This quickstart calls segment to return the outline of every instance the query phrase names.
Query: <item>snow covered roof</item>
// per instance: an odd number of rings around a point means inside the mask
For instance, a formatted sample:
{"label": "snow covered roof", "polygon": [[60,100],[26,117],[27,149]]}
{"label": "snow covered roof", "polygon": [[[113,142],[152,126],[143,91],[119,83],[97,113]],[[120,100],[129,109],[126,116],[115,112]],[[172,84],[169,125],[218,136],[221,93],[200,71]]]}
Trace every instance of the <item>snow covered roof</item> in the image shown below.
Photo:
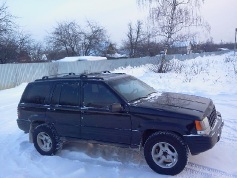
{"label": "snow covered roof", "polygon": [[128,56],[124,54],[120,54],[116,52],[117,53],[111,54],[107,54],[107,57],[116,59],[123,58],[127,58]]}
{"label": "snow covered roof", "polygon": [[221,51],[230,50],[228,48],[217,48]]}
{"label": "snow covered roof", "polygon": [[92,56],[74,56],[72,57],[66,57],[62,59],[57,60],[56,62],[68,62],[83,61],[94,61],[103,60],[107,60],[107,59],[106,57]]}

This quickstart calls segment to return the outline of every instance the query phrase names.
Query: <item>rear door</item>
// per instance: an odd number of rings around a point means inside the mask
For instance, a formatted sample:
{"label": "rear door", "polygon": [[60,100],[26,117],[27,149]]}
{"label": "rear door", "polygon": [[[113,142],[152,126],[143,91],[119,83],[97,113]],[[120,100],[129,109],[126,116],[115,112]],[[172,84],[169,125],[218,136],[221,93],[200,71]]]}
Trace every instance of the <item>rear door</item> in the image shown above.
{"label": "rear door", "polygon": [[66,82],[62,83],[57,83],[55,86],[52,96],[50,106],[47,112],[47,116],[50,121],[54,123],[55,128],[57,132],[60,136],[79,138],[80,138],[80,117],[81,112],[79,107],[80,95],[80,83],[78,82]]}
{"label": "rear door", "polygon": [[116,95],[107,85],[102,82],[93,82],[89,81],[83,83],[82,91],[83,93],[82,104],[83,102],[81,117],[81,135],[83,139],[88,139],[106,142],[115,143],[126,144],[130,144],[131,138],[131,121],[130,116],[127,112],[123,111],[119,112],[114,112],[110,111],[109,107],[114,103],[118,103],[122,104],[121,100]]}
{"label": "rear door", "polygon": [[[26,88],[20,102],[18,106],[18,113],[19,111],[18,117],[19,115],[18,121],[18,123],[27,133],[30,129],[30,121],[36,120],[40,120],[44,121],[45,119],[45,114],[47,110],[48,99],[50,94],[51,86],[49,83],[45,82],[33,82],[35,83],[30,83]],[[27,128],[24,127],[26,122],[27,124]]]}

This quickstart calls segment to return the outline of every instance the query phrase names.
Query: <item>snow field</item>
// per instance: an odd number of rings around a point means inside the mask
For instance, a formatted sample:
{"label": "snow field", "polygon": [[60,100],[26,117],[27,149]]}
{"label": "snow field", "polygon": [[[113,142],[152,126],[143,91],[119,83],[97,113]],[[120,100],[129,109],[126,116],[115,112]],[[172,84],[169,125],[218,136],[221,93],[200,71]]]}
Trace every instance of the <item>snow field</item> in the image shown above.
{"label": "snow field", "polygon": [[[26,84],[23,84],[15,88],[0,91],[0,171],[0,178],[42,178],[53,177],[72,178],[76,177],[91,178],[133,178],[172,177],[156,174],[150,169],[144,160],[143,153],[136,150],[84,143],[69,143],[65,144],[62,150],[56,156],[41,156],[35,149],[33,145],[28,140],[28,135],[19,130],[16,123],[17,113],[16,108]],[[187,178],[192,177],[216,178],[221,177],[237,177],[237,110],[237,57],[234,57],[232,53],[218,56],[211,56],[184,61],[179,61],[175,59],[171,61],[175,67],[169,73],[159,74],[150,71],[150,65],[133,68],[129,67],[121,68],[113,72],[124,72],[139,78],[161,92],[164,91],[178,92],[197,95],[212,98],[218,111],[220,111],[225,122],[221,139],[211,150],[195,156],[190,155],[189,162],[184,171],[175,177]]]}

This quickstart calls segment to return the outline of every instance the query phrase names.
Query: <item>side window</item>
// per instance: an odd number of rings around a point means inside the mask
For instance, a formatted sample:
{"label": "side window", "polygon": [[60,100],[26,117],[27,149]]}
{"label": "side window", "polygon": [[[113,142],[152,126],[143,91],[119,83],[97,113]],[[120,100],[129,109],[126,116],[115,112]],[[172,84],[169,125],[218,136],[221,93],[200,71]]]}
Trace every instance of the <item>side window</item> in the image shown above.
{"label": "side window", "polygon": [[86,83],[83,88],[84,92],[84,106],[88,107],[103,108],[107,109],[111,104],[120,102],[118,98],[104,85],[100,83]]}
{"label": "side window", "polygon": [[62,85],[61,84],[57,84],[55,88],[54,89],[53,95],[51,100],[51,104],[55,105],[59,104],[59,100],[61,91],[61,87]]}
{"label": "side window", "polygon": [[50,89],[51,87],[52,86],[47,83],[33,83],[35,84],[30,84],[26,89],[22,98],[21,102],[26,103],[42,104],[46,104],[45,103],[46,98],[49,96]]}
{"label": "side window", "polygon": [[62,105],[79,106],[79,99],[78,88],[78,84],[76,83],[72,83],[74,84],[63,84],[61,91],[60,99],[59,104]]}
{"label": "side window", "polygon": [[51,104],[67,105],[70,106],[79,106],[79,97],[78,84],[76,83],[66,83],[62,84],[57,84],[55,87],[53,95],[51,100]]}

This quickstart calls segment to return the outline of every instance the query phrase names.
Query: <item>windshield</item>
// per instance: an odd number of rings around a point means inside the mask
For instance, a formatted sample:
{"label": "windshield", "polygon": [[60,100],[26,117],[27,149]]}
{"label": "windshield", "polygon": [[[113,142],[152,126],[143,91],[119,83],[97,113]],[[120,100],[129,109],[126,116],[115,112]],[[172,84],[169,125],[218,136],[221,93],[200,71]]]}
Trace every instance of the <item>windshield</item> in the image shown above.
{"label": "windshield", "polygon": [[138,79],[131,76],[127,76],[129,77],[122,78],[115,80],[109,82],[109,85],[121,95],[129,102],[132,102],[138,100],[142,98],[146,98],[149,95],[156,92],[156,90],[151,87]]}

